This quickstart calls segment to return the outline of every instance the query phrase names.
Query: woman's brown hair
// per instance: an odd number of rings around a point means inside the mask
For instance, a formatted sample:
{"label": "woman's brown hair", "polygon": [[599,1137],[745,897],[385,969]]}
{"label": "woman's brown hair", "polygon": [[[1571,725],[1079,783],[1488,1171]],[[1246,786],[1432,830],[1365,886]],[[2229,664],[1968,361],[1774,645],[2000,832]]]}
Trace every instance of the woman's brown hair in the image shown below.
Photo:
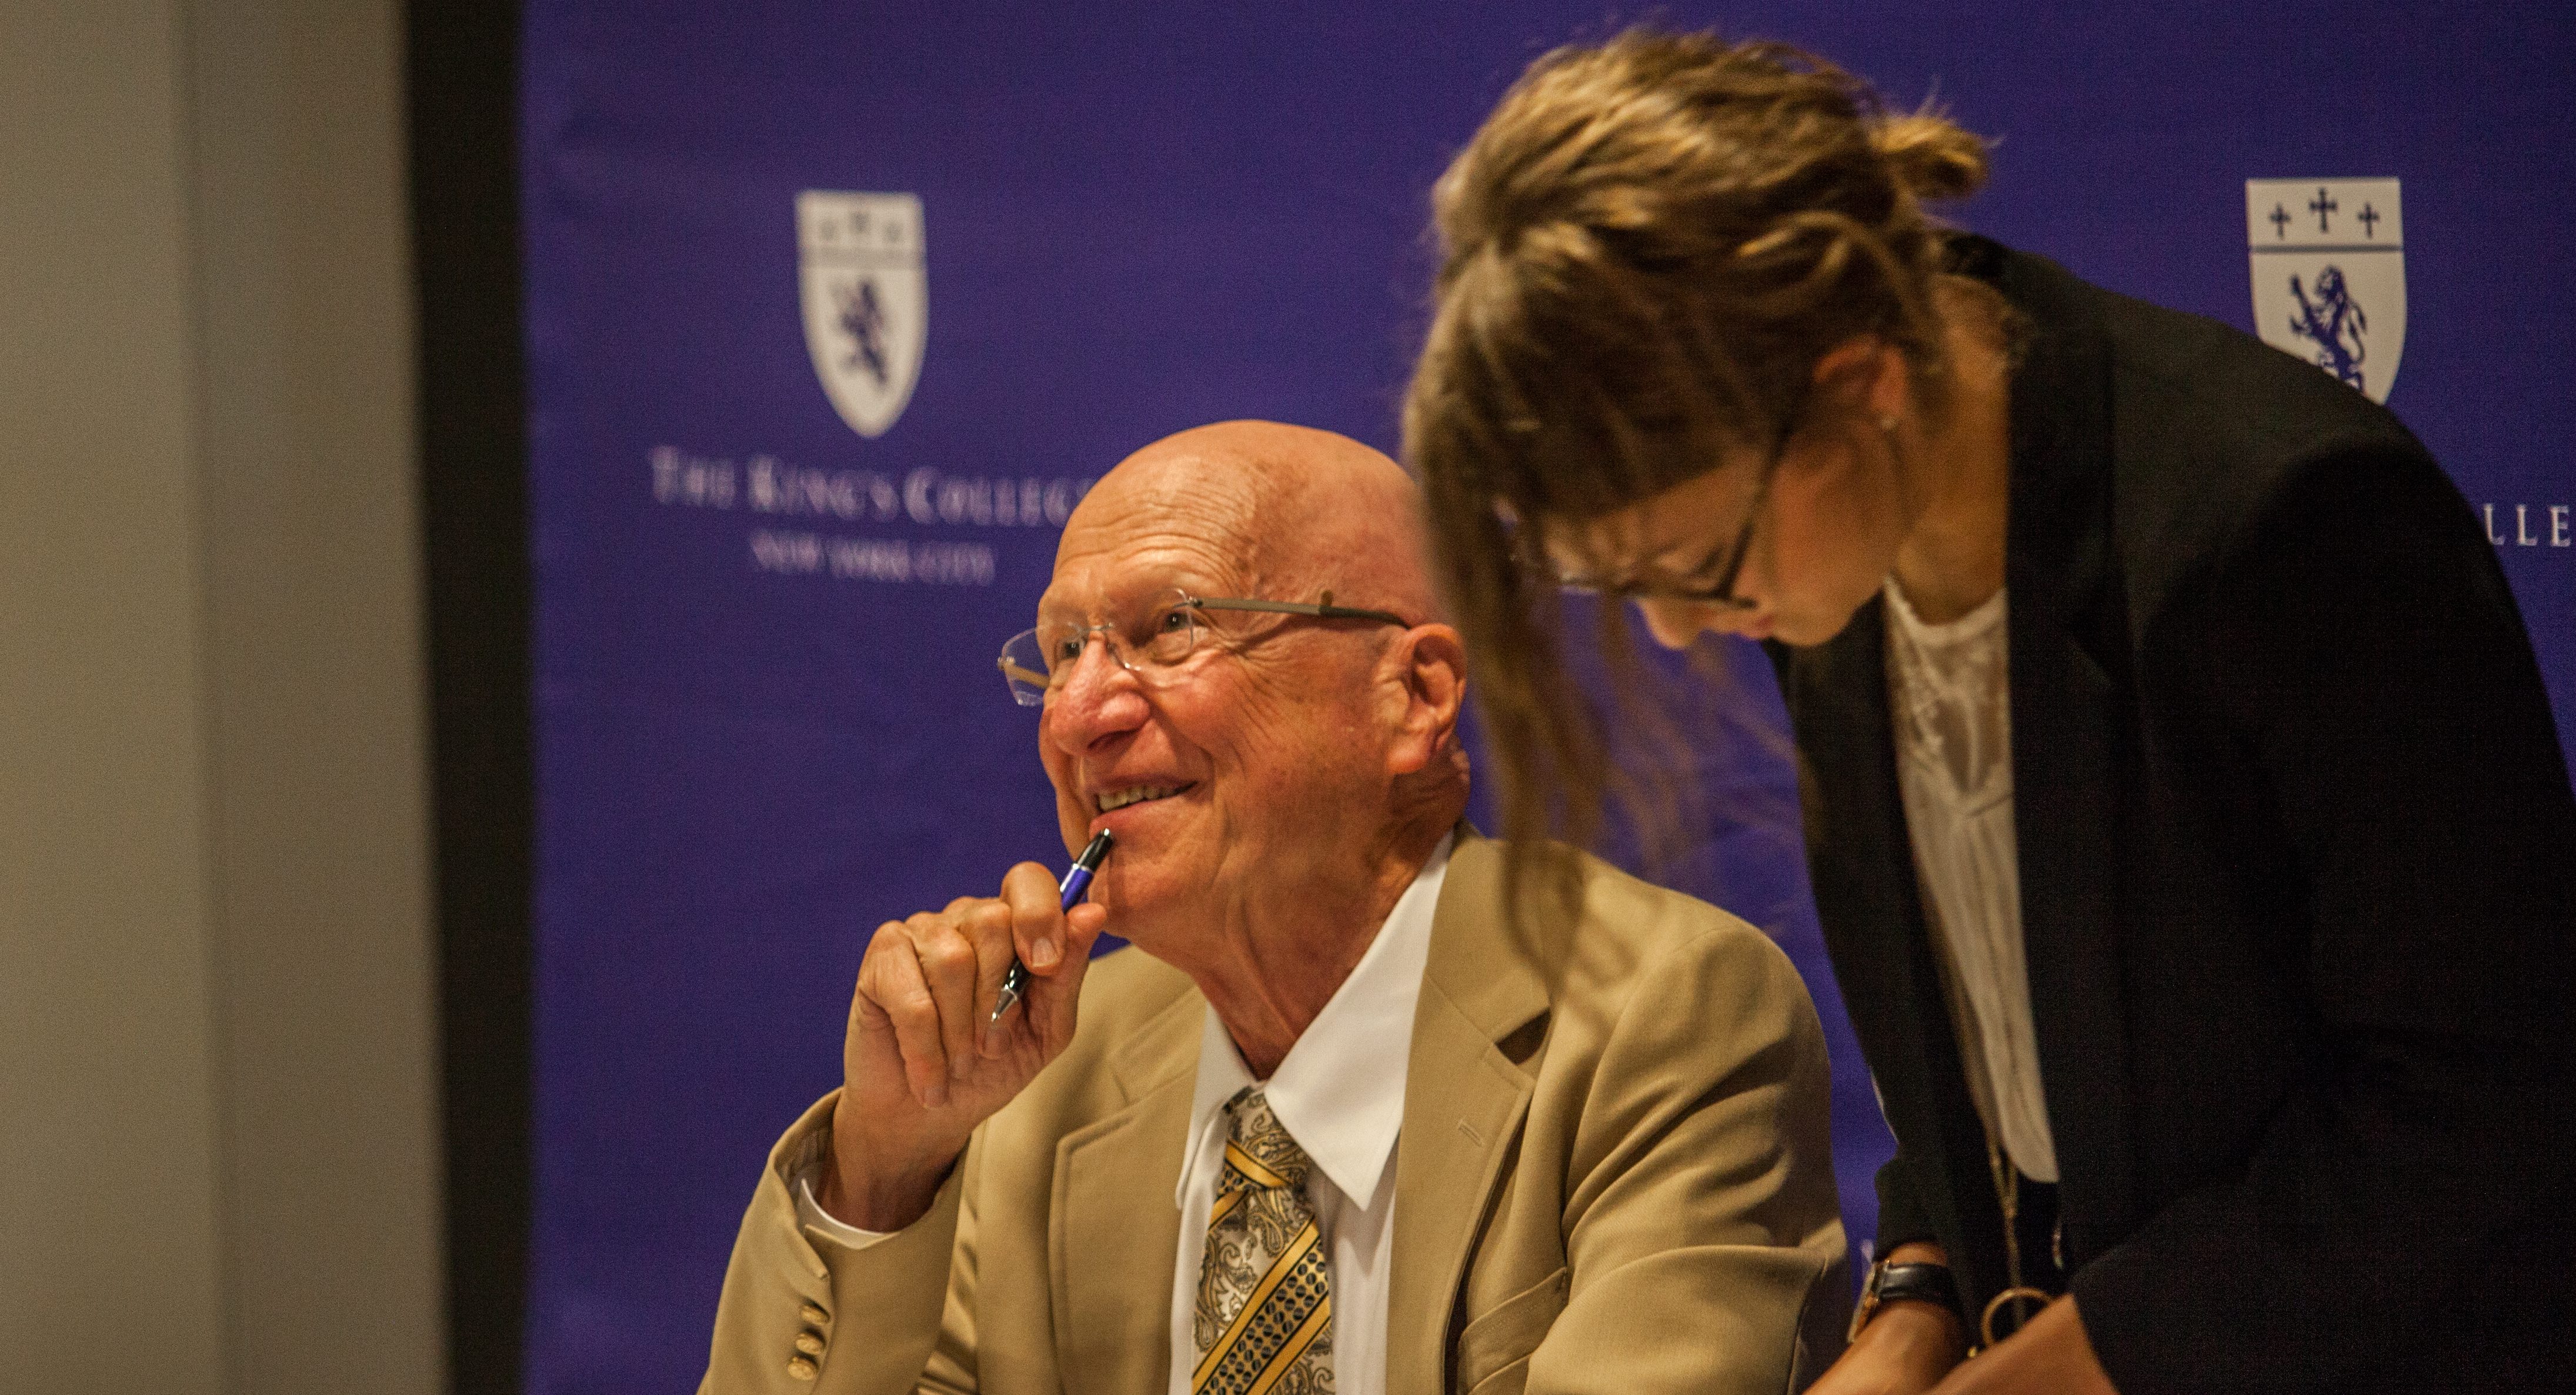
{"label": "woman's brown hair", "polygon": [[[1889,114],[1869,86],[1822,59],[1784,45],[1634,29],[1606,43],[1552,51],[1519,79],[1437,183],[1433,199],[1440,264],[1430,330],[1404,406],[1405,448],[1425,487],[1436,566],[1468,641],[1518,872],[1553,824],[1578,841],[1593,831],[1610,777],[1597,720],[1562,669],[1558,595],[1546,576],[1546,529],[1614,512],[1715,468],[1727,448],[1770,449],[1790,436],[1820,358],[1840,344],[1867,335],[1900,349],[1934,403],[1946,364],[1933,292],[1944,236],[1920,205],[1973,193],[1987,174],[1985,143],[1935,113]],[[1625,635],[1614,606],[1605,606],[1604,637]],[[1613,667],[1626,668],[1624,647],[1609,638]]]}

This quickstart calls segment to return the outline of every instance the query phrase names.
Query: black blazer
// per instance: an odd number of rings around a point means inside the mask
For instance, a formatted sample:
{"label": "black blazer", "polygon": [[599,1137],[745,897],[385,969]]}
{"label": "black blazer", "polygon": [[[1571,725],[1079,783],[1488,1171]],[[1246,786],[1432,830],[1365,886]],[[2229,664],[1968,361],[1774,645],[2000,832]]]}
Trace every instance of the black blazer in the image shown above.
{"label": "black blazer", "polygon": [[[2013,380],[2008,639],[2016,830],[2027,961],[2071,1286],[2091,1342],[2121,1392],[2466,1388],[2475,1379],[2568,1389],[2576,1294],[2576,1230],[2566,1219],[2576,1080],[2558,1023],[2576,979],[2576,803],[2529,641],[2483,528],[2428,454],[2394,417],[2316,369],[2223,326],[2098,290],[2046,261],[1963,237],[1958,266],[1998,287],[2028,321]],[[1797,738],[1813,886],[1838,980],[1899,1146],[1880,1178],[1880,1248],[1932,1238],[1945,1245],[1973,1315],[2004,1282],[2000,1212],[1927,931],[1896,779],[1879,602],[1823,647],[1772,650]]]}

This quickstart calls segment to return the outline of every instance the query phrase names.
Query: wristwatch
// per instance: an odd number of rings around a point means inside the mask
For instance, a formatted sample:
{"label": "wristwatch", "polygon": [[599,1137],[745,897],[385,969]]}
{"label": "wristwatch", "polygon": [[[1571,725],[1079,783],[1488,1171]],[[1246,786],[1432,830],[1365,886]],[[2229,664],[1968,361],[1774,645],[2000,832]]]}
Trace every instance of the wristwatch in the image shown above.
{"label": "wristwatch", "polygon": [[1929,1262],[1892,1263],[1882,1259],[1871,1267],[1847,1333],[1847,1342],[1856,1340],[1862,1329],[1885,1303],[1901,1300],[1913,1300],[1934,1303],[1959,1317],[1964,1328],[1964,1316],[1950,1269],[1945,1265]]}

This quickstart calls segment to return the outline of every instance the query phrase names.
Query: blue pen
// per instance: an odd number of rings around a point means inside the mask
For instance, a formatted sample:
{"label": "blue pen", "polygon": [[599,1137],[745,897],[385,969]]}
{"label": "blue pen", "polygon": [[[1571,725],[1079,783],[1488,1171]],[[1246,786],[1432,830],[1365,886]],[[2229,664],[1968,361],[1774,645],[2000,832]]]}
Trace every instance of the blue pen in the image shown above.
{"label": "blue pen", "polygon": [[[1078,855],[1060,883],[1062,910],[1069,911],[1083,900],[1095,873],[1114,845],[1114,835],[1104,828]],[[996,1006],[987,1022],[995,1022],[1022,998],[1029,976],[1028,971],[1015,955],[1003,979]]]}

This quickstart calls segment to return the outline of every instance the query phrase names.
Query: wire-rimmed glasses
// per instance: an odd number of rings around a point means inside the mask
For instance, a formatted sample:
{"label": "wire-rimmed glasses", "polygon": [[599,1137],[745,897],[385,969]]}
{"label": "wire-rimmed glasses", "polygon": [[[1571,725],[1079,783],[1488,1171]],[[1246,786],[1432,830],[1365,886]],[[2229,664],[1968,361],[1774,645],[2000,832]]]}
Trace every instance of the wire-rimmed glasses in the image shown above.
{"label": "wire-rimmed glasses", "polygon": [[1318,603],[1199,597],[1175,587],[1159,594],[1121,620],[1094,624],[1056,621],[1016,634],[1004,645],[997,663],[1016,703],[1022,706],[1042,706],[1048,693],[1068,680],[1094,635],[1100,636],[1112,660],[1127,670],[1140,673],[1181,663],[1195,650],[1206,627],[1204,612],[1225,610],[1266,612],[1326,619],[1347,619],[1409,627],[1411,622],[1392,612],[1335,605],[1332,591],[1324,591]]}

